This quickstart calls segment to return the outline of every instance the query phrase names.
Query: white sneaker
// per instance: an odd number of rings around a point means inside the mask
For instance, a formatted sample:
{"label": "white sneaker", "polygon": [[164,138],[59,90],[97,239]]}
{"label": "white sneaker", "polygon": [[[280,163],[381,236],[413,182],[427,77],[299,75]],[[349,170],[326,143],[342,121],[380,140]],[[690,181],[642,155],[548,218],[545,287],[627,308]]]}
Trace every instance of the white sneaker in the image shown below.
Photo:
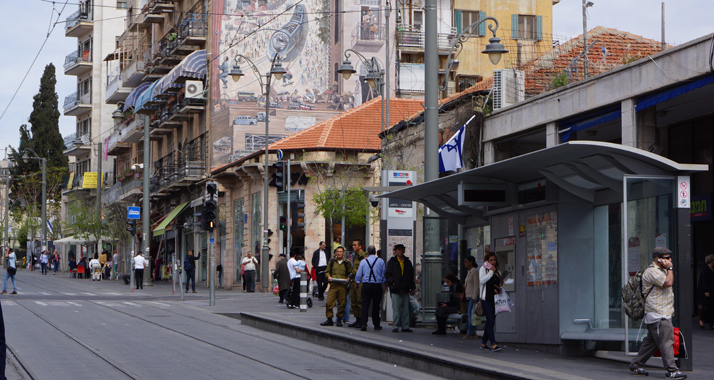
{"label": "white sneaker", "polygon": [[665,377],[667,378],[671,378],[686,379],[687,377],[688,376],[684,374],[679,371],[674,371],[672,372],[668,371],[665,373]]}

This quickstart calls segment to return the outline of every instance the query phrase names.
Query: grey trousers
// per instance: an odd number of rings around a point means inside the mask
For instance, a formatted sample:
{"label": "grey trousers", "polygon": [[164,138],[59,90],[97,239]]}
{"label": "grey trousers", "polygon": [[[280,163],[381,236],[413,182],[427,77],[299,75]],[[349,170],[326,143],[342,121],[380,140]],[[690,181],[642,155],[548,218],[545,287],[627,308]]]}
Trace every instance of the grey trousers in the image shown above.
{"label": "grey trousers", "polygon": [[647,324],[648,334],[645,338],[641,346],[637,355],[630,365],[630,369],[638,368],[642,368],[650,357],[659,349],[662,355],[662,359],[664,368],[671,372],[678,370],[674,359],[673,348],[674,341],[673,336],[673,326],[671,320],[666,319],[662,319],[659,323]]}
{"label": "grey trousers", "polygon": [[393,328],[399,328],[406,329],[410,328],[410,315],[409,311],[410,295],[409,293],[391,293],[392,304],[393,314]]}

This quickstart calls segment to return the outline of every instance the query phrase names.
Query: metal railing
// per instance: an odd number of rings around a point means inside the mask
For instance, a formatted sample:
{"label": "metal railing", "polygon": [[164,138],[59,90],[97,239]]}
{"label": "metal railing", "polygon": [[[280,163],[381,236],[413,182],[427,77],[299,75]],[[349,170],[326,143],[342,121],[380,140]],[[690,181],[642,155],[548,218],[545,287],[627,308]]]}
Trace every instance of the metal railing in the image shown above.
{"label": "metal railing", "polygon": [[93,21],[93,10],[91,6],[89,1],[79,2],[79,9],[66,18],[65,23],[65,31],[69,30],[75,26],[80,22],[85,21]]}
{"label": "metal railing", "polygon": [[[403,48],[424,49],[425,38],[424,31],[421,26],[407,25],[398,25],[396,34],[397,44],[398,48]],[[443,50],[450,49],[452,43],[457,34],[455,28],[451,28],[451,32],[447,33],[437,33],[437,37],[438,49]]]}
{"label": "metal railing", "polygon": [[182,40],[188,37],[207,37],[208,31],[208,23],[206,14],[188,13],[185,18],[178,23],[179,27],[179,31],[178,36],[180,40]]}
{"label": "metal railing", "polygon": [[[186,144],[182,151],[174,151],[155,162],[155,169],[154,176],[150,179],[151,187],[150,191],[155,192],[165,188],[178,181],[186,179],[198,179],[205,173],[205,169],[208,147],[208,143],[204,135]],[[178,159],[174,158],[178,155]]]}
{"label": "metal railing", "polygon": [[79,49],[67,55],[65,59],[64,68],[65,70],[79,63],[88,62],[92,62],[92,57],[91,50]]}
{"label": "metal railing", "polygon": [[359,22],[353,31],[353,35],[360,41],[384,41],[386,36],[386,28],[385,24],[382,24],[370,22]]}

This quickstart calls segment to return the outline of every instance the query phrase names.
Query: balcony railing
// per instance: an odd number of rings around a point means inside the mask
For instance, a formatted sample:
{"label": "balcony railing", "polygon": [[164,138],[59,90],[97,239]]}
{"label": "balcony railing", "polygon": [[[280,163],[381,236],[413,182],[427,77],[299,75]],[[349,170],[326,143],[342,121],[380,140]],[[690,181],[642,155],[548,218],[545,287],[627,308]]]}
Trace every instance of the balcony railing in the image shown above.
{"label": "balcony railing", "polygon": [[[424,31],[421,26],[405,25],[397,25],[397,44],[399,48],[414,49],[423,50],[424,48],[425,38]],[[457,34],[455,28],[451,28],[450,33],[442,33],[444,32],[437,33],[438,50],[446,50],[450,48],[453,41]]]}
{"label": "balcony railing", "polygon": [[76,106],[81,105],[87,105],[91,104],[91,90],[90,92],[82,95],[79,95],[75,92],[65,98],[64,103],[64,110],[65,112],[70,109]]}
{"label": "balcony railing", "polygon": [[78,49],[78,50],[71,53],[66,56],[64,66],[65,70],[79,63],[92,62],[92,55],[90,50],[82,50]]}
{"label": "balcony railing", "polygon": [[89,1],[84,2],[80,2],[78,10],[66,18],[65,23],[65,32],[73,28],[79,23],[83,21],[93,21],[93,11]]}
{"label": "balcony railing", "polygon": [[78,132],[70,135],[64,138],[64,143],[66,150],[70,150],[76,148],[76,147],[87,146],[91,144],[91,134],[88,132]]}
{"label": "balcony railing", "polygon": [[207,37],[208,31],[208,23],[206,14],[188,13],[184,19],[179,22],[179,29],[178,38],[183,41],[188,38],[203,38]]}
{"label": "balcony railing", "polygon": [[[185,148],[181,151],[175,151],[155,162],[155,173],[151,180],[151,192],[156,192],[165,189],[170,186],[182,182],[184,183],[197,180],[205,173],[205,169],[208,145],[206,139],[202,136],[186,144]],[[178,159],[174,158],[178,155]]]}
{"label": "balcony railing", "polygon": [[[74,144],[76,139],[76,133],[74,133],[67,136],[63,139],[66,149],[70,149]],[[71,168],[70,171],[73,171]]]}
{"label": "balcony railing", "polygon": [[357,40],[362,41],[384,41],[386,34],[386,29],[384,24],[381,24],[369,22],[359,22],[356,26],[352,34]]}

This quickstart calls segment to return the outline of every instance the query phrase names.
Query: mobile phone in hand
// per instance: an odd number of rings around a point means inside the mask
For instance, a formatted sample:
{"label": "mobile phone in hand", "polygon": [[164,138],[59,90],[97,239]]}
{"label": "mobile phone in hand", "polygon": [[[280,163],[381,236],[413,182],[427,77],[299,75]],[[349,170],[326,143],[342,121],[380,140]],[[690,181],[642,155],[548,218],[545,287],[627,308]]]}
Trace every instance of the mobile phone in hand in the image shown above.
{"label": "mobile phone in hand", "polygon": [[483,264],[484,267],[489,270],[493,267],[492,266],[490,263],[491,262],[485,261]]}

